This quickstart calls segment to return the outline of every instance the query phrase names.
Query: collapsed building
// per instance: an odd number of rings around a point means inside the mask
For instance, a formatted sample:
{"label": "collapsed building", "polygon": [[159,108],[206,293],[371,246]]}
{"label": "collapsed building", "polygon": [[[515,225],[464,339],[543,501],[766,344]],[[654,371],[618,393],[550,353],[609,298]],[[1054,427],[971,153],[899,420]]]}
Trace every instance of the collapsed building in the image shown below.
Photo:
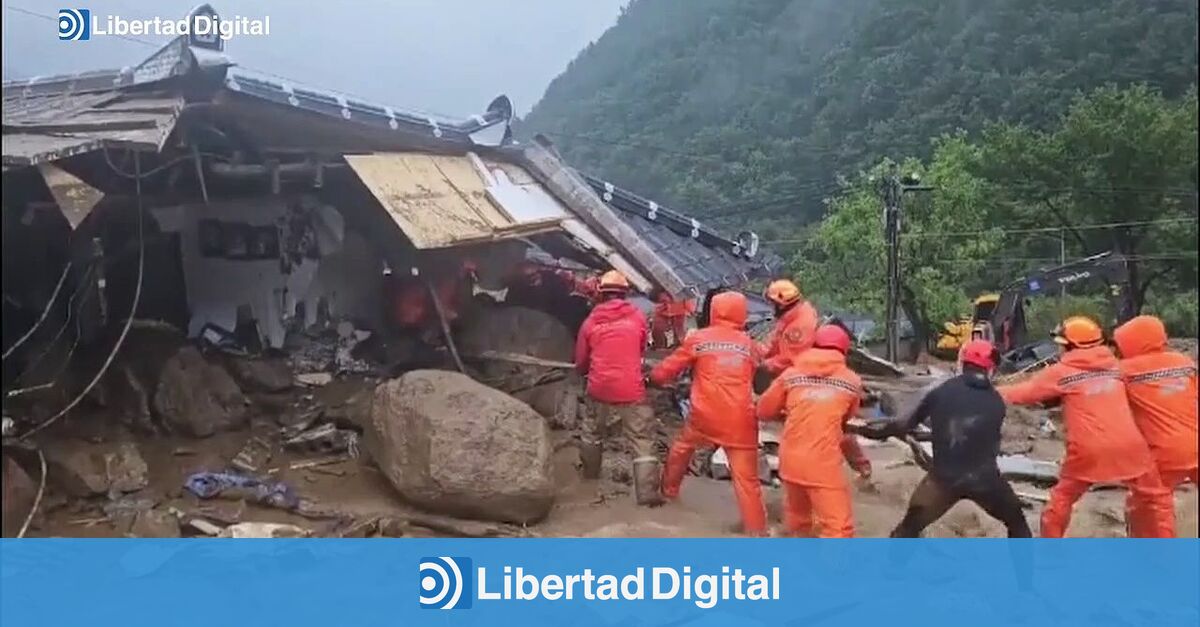
{"label": "collapsed building", "polygon": [[[131,68],[5,82],[3,88],[4,377],[7,401],[25,389],[53,383],[78,346],[101,345],[117,352],[131,321],[155,321],[176,328],[192,341],[237,352],[302,352],[303,340],[322,328],[352,343],[373,336],[374,357],[392,373],[453,354],[523,354],[551,360],[569,359],[571,340],[587,309],[588,277],[609,267],[622,271],[641,294],[664,293],[676,299],[700,298],[715,288],[736,287],[772,273],[779,260],[761,249],[753,232],[726,236],[691,217],[569,167],[543,137],[527,144],[513,139],[511,101],[500,95],[482,113],[461,121],[445,120],[291,84],[235,67],[219,39],[183,34]],[[354,355],[339,351],[337,368],[354,369],[364,348]],[[536,408],[551,413],[560,394]]]}

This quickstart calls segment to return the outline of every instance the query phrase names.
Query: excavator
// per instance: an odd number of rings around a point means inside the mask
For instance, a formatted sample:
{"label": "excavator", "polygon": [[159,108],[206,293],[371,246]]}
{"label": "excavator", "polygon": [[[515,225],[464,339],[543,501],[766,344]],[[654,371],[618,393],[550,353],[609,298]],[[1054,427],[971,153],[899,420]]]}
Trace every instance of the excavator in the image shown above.
{"label": "excavator", "polygon": [[1134,316],[1133,303],[1128,290],[1128,272],[1126,259],[1118,253],[1109,251],[1062,265],[1033,272],[1008,284],[997,294],[983,294],[975,300],[971,318],[945,324],[946,332],[938,339],[938,352],[957,352],[958,348],[976,335],[993,342],[1003,357],[1001,371],[1019,369],[1025,364],[1044,360],[1054,354],[1054,347],[1045,342],[1029,342],[1024,308],[1030,297],[1059,294],[1062,287],[1073,286],[1099,281],[1104,287],[1115,318],[1106,322],[1120,324]]}

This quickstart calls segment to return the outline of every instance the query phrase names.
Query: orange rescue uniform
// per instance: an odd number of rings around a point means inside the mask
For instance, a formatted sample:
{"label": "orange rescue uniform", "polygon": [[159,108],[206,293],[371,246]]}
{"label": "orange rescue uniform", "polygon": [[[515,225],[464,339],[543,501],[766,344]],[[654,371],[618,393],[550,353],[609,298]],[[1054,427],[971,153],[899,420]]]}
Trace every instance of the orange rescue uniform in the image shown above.
{"label": "orange rescue uniform", "polygon": [[1150,316],[1138,316],[1114,331],[1114,338],[1122,357],[1119,367],[1125,383],[1135,423],[1146,440],[1165,487],[1172,488],[1188,480],[1197,483],[1198,453],[1197,404],[1197,364],[1190,357],[1167,349],[1167,333],[1160,319]]}
{"label": "orange rescue uniform", "polygon": [[764,348],[764,365],[770,374],[777,375],[787,369],[802,352],[812,347],[814,335],[819,322],[818,311],[807,301],[801,301],[783,314],[776,322]]}
{"label": "orange rescue uniform", "polygon": [[[777,321],[763,348],[765,369],[773,376],[777,376],[792,364],[800,354],[812,347],[814,335],[819,324],[819,314],[809,301],[801,301],[783,314]],[[845,434],[840,443],[844,457],[854,470],[864,477],[869,477],[872,471],[870,462],[854,434]]]}
{"label": "orange rescue uniform", "polygon": [[1066,456],[1061,466],[1059,481],[1051,490],[1050,499],[1041,516],[1041,537],[1062,537],[1068,527],[1074,503],[1095,483],[1123,482],[1130,488],[1132,501],[1138,505],[1138,515],[1130,515],[1131,534],[1140,537],[1174,537],[1174,517],[1172,496],[1163,486],[1151,459],[1150,450],[1135,424],[1115,355],[1105,345],[1070,350],[1062,355],[1059,362],[1041,371],[1027,382],[998,388],[1006,403],[1027,405],[1061,398],[1066,438]]}
{"label": "orange rescue uniform", "polygon": [[780,444],[780,476],[785,488],[785,528],[793,535],[810,535],[815,522],[818,537],[853,537],[854,531],[850,489],[843,471],[840,447],[845,422],[858,412],[862,391],[861,378],[846,365],[845,356],[836,350],[813,348],[806,351],[774,381],[758,402],[757,415],[760,420],[773,420],[784,414],[785,423]]}
{"label": "orange rescue uniform", "polygon": [[653,369],[649,377],[655,385],[663,385],[675,379],[687,368],[692,368],[691,409],[687,423],[669,451],[664,472],[663,492],[669,499],[677,497],[691,457],[698,446],[710,444],[722,447],[728,456],[735,495],[740,511],[744,531],[748,534],[765,534],[766,520],[758,471],[758,426],[753,414],[752,380],[760,357],[757,344],[743,331],[747,315],[746,297],[736,292],[725,292],[715,296],[711,302],[712,324],[689,335],[680,347]]}

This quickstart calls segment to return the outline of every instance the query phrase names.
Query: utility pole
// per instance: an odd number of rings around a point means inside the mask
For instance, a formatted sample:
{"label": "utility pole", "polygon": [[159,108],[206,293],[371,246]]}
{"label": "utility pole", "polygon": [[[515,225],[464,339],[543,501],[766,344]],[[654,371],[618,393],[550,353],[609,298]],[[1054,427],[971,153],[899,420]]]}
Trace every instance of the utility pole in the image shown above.
{"label": "utility pole", "polygon": [[885,324],[885,336],[886,340],[885,355],[888,360],[895,362],[899,352],[898,308],[899,304],[899,245],[901,190],[900,180],[893,169],[883,180],[881,190],[884,207],[884,238],[887,251]]}
{"label": "utility pole", "polygon": [[[1065,236],[1065,228],[1059,228],[1059,235],[1060,266],[1065,265],[1066,263]],[[1066,284],[1060,282],[1060,293],[1059,297],[1060,305],[1065,301],[1066,293]]]}
{"label": "utility pole", "polygon": [[[901,282],[900,263],[899,257],[903,193],[910,191],[928,191],[934,189],[930,186],[919,185],[919,177],[915,174],[901,178],[893,165],[891,170],[884,178],[881,185],[881,193],[884,209],[884,235],[887,252],[887,285],[885,317],[886,357],[889,361],[896,361],[899,356],[899,317]],[[917,321],[909,321],[915,325]]]}

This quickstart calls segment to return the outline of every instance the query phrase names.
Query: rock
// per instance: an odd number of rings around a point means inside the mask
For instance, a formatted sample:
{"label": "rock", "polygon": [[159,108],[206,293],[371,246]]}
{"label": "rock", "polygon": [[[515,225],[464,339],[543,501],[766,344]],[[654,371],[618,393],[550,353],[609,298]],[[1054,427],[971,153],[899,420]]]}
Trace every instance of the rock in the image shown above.
{"label": "rock", "polygon": [[[484,313],[465,322],[459,348],[465,359],[490,352],[526,355],[552,361],[572,362],[575,339],[569,328],[552,315],[536,309],[516,306],[503,306],[486,309]],[[580,382],[570,376],[539,385],[533,385],[550,372],[544,367],[488,359],[478,364],[482,377],[501,390],[519,390],[513,395],[543,416],[555,419],[556,423],[574,422],[575,416],[562,414],[574,410],[576,406],[563,397],[579,393]]]}
{"label": "rock", "polygon": [[98,445],[76,440],[61,440],[44,449],[47,465],[47,481],[70,496],[83,497],[109,493],[117,494],[141,490],[149,484],[149,469],[135,444],[131,442]]}
{"label": "rock", "polygon": [[140,512],[134,520],[129,533],[135,537],[146,538],[180,538],[180,527],[178,519],[173,515],[167,512],[153,509]]}
{"label": "rock", "polygon": [[0,477],[2,485],[2,500],[0,500],[0,511],[3,523],[3,537],[14,537],[19,531],[35,500],[38,484],[11,457],[3,456],[3,473]]}
{"label": "rock", "polygon": [[115,451],[104,454],[105,472],[109,482],[108,492],[133,492],[145,488],[149,483],[148,475],[149,471],[147,464],[134,443],[126,442],[118,445]]}
{"label": "rock", "polygon": [[552,446],[548,427],[542,417],[526,404],[458,373],[418,369],[376,387],[364,436],[367,452],[404,499],[431,512],[521,524],[543,519],[553,504],[555,489],[552,473]]}
{"label": "rock", "polygon": [[154,409],[166,426],[173,431],[195,437],[207,437],[218,431],[230,430],[245,425],[247,418],[247,399],[231,376],[222,368],[207,362],[195,347],[184,346],[164,364],[160,380],[154,396]]}
{"label": "rock", "polygon": [[312,536],[312,531],[295,525],[287,524],[255,522],[244,522],[231,525],[220,531],[217,537],[226,538],[298,538]]}
{"label": "rock", "polygon": [[101,448],[76,440],[63,440],[44,450],[47,464],[47,482],[71,496],[86,497],[107,493],[110,483],[108,478],[107,461]]}
{"label": "rock", "polygon": [[282,359],[229,358],[227,362],[229,371],[244,390],[252,392],[280,392],[290,389],[293,385],[293,375],[290,365]]}

